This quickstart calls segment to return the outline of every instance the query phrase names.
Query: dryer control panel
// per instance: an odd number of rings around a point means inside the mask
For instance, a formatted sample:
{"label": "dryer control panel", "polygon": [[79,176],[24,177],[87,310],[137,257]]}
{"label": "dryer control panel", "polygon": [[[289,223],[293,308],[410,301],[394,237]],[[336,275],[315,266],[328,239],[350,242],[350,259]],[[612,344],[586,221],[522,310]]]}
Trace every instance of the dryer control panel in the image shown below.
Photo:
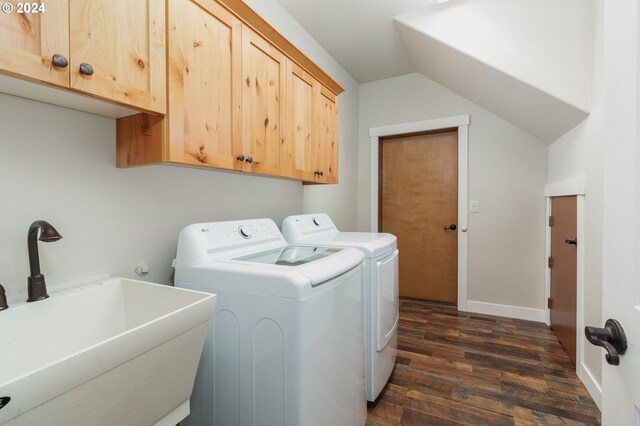
{"label": "dryer control panel", "polygon": [[335,225],[327,214],[321,213],[304,215],[290,216],[285,219],[283,223],[282,231],[286,238],[290,242],[297,242],[306,241],[312,238],[314,239],[324,237],[328,237],[336,234],[339,232]]}

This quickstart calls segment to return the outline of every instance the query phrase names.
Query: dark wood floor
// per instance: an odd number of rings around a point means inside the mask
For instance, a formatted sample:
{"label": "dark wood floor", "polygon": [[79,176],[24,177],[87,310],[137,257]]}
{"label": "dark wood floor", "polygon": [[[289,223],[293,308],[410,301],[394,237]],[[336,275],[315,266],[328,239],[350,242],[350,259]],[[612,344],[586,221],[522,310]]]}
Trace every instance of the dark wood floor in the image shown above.
{"label": "dark wood floor", "polygon": [[367,425],[537,425],[559,425],[600,424],[600,412],[575,374],[575,368],[551,330],[542,323],[475,314],[461,313],[453,306],[407,299],[402,299],[400,308],[399,343],[397,363],[386,389],[375,407],[368,411]]}

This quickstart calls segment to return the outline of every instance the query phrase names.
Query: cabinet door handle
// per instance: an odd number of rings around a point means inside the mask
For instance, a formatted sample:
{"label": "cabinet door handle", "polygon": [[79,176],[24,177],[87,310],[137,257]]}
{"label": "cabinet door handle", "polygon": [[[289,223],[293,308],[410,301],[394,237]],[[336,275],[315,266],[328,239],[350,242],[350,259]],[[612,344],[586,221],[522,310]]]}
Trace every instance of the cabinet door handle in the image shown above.
{"label": "cabinet door handle", "polygon": [[246,160],[245,159],[245,158],[244,154],[241,154],[237,156],[237,160],[242,161]]}
{"label": "cabinet door handle", "polygon": [[52,64],[57,67],[62,68],[66,68],[69,64],[67,59],[65,56],[58,54],[54,54],[52,57]]}
{"label": "cabinet door handle", "polygon": [[319,171],[318,174],[319,176],[323,176],[323,171]]}
{"label": "cabinet door handle", "polygon": [[84,75],[89,76],[93,75],[94,71],[92,66],[90,64],[86,63],[81,63],[79,67],[79,72]]}
{"label": "cabinet door handle", "polygon": [[248,157],[247,157],[245,161],[248,163],[252,163],[253,162],[253,158],[250,156]]}

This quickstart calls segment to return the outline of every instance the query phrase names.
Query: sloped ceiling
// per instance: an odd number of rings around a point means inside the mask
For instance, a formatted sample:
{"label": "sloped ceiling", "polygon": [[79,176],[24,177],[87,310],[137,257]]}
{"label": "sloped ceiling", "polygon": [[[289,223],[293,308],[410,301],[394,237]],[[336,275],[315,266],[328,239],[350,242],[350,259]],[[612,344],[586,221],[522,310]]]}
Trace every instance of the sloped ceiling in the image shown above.
{"label": "sloped ceiling", "polygon": [[419,72],[518,126],[547,143],[553,142],[585,118],[589,112],[595,11],[595,0],[452,0],[442,4],[433,0],[357,0],[343,1],[279,0],[358,82],[367,82],[414,72]]}

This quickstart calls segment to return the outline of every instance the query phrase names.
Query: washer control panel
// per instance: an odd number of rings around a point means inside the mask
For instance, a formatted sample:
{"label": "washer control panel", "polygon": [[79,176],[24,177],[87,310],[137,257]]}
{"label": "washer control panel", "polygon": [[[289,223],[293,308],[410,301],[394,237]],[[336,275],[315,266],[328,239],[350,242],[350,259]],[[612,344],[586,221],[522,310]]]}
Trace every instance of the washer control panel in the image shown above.
{"label": "washer control panel", "polygon": [[252,236],[256,231],[255,227],[251,225],[242,225],[238,226],[238,232],[240,236],[246,239],[250,239]]}

